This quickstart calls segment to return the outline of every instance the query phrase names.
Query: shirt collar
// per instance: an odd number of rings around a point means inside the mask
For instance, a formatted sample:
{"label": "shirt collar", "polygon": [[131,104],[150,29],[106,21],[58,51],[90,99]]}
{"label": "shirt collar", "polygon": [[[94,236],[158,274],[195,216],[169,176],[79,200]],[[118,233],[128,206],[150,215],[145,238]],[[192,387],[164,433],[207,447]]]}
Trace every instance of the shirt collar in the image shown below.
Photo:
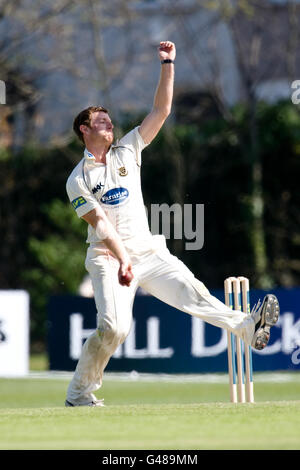
{"label": "shirt collar", "polygon": [[84,152],[84,156],[86,160],[91,161],[95,161],[95,156],[89,151],[85,148]]}
{"label": "shirt collar", "polygon": [[[94,155],[89,151],[85,147],[84,153],[84,157],[87,161],[94,162],[95,162],[96,159]],[[118,145],[111,145],[107,153],[107,157],[110,154],[111,150],[117,146]]]}

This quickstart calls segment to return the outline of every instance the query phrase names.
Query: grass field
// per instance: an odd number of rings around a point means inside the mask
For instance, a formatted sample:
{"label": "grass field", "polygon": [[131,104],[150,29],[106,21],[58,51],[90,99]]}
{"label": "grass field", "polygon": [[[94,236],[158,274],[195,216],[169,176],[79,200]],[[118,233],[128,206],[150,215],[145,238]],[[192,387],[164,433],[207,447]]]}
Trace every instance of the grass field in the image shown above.
{"label": "grass field", "polygon": [[255,404],[242,404],[234,405],[229,402],[227,376],[217,376],[213,383],[202,377],[188,380],[178,377],[172,380],[156,380],[151,376],[145,380],[106,375],[102,389],[96,395],[105,399],[106,408],[93,408],[87,407],[67,408],[63,406],[69,377],[49,378],[30,377],[22,379],[0,379],[0,449],[12,450],[28,449],[68,449],[72,450],[127,449],[294,449],[300,449],[300,373],[289,374],[284,373],[275,375],[255,375]]}

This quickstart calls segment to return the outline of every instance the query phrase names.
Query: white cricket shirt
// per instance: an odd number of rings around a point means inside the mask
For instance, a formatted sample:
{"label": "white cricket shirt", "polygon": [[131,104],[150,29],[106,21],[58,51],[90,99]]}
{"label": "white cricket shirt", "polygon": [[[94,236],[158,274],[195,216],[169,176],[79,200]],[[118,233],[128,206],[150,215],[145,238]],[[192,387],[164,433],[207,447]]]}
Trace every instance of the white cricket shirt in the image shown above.
{"label": "white cricket shirt", "polygon": [[[93,209],[100,205],[105,212],[108,218],[122,239],[125,246],[130,253],[139,253],[147,250],[152,238],[145,209],[141,188],[141,178],[140,174],[141,162],[141,152],[146,146],[137,127],[122,138],[116,145],[112,145],[106,156],[106,165],[97,163],[93,155],[85,149],[83,158],[74,169],[67,180],[66,188],[68,196],[78,216],[81,217]],[[92,226],[88,224],[88,232],[87,243],[99,245],[101,241],[97,236]]]}

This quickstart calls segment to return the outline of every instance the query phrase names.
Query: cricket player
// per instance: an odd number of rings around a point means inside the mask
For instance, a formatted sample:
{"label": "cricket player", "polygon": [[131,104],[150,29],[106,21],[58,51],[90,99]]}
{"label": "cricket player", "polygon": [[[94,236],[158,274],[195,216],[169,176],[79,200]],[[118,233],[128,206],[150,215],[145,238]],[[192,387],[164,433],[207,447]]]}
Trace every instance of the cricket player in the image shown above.
{"label": "cricket player", "polygon": [[232,332],[257,349],[263,349],[269,341],[271,327],[277,322],[279,314],[279,303],[275,296],[267,294],[261,306],[250,315],[231,309],[211,295],[203,283],[198,280],[183,263],[168,251],[164,235],[152,235],[149,228],[142,195],[140,174],[142,161],[141,152],[155,138],[171,111],[173,92],[176,49],[174,43],[164,40],[158,47],[158,58],[160,62],[160,75],[154,98],[153,108],[140,125],[132,130],[114,144],[114,127],[107,110],[101,107],[90,107],[84,110],[75,118],[73,128],[85,147],[83,158],[69,176],[66,187],[68,196],[78,216],[85,220],[88,225],[86,268],[91,277],[97,310],[97,329],[85,342],[73,377],[67,391],[65,406],[104,406],[103,400],[97,399],[94,394],[101,386],[105,367],[118,346],[123,343],[130,330],[132,319],[132,309],[136,291],[139,286],[162,301],[186,313],[196,316],[209,323]]}

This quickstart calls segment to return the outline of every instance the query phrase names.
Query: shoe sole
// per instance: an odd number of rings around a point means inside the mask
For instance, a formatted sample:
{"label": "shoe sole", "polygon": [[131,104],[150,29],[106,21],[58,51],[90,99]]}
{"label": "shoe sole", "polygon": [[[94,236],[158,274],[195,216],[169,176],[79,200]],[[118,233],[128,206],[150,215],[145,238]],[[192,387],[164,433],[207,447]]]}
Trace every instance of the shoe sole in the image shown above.
{"label": "shoe sole", "polygon": [[65,406],[68,407],[73,407],[76,406],[67,400],[65,400]]}
{"label": "shoe sole", "polygon": [[253,347],[258,350],[262,350],[267,346],[270,336],[270,328],[276,324],[279,318],[280,311],[279,304],[278,300],[276,296],[272,294],[268,294],[265,298],[263,308],[262,306],[262,311],[260,325],[255,333],[254,338],[252,344],[254,341]]}
{"label": "shoe sole", "polygon": [[104,403],[100,402],[100,403],[91,402],[89,403],[77,405],[75,405],[67,400],[65,400],[65,406],[68,407],[86,406],[99,407],[103,407],[105,406]]}

